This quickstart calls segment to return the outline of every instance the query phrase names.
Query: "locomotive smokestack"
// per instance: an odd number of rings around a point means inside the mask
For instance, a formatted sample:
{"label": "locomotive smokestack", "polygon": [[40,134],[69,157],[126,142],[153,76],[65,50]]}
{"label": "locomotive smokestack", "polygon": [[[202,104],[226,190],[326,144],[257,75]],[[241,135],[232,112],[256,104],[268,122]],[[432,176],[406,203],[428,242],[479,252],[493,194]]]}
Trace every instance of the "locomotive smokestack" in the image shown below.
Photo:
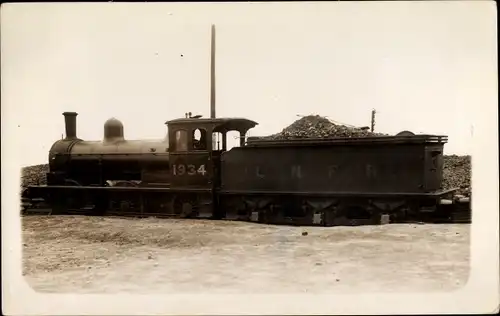
{"label": "locomotive smokestack", "polygon": [[216,117],[216,113],[215,106],[216,97],[215,88],[216,90],[215,81],[215,29],[215,25],[212,25],[211,30],[211,68],[210,72],[211,77],[210,82],[211,80],[210,95],[210,115],[211,119]]}
{"label": "locomotive smokestack", "polygon": [[79,115],[75,112],[64,112],[63,114],[65,118],[65,122],[66,140],[70,140],[77,139],[76,132],[76,116]]}

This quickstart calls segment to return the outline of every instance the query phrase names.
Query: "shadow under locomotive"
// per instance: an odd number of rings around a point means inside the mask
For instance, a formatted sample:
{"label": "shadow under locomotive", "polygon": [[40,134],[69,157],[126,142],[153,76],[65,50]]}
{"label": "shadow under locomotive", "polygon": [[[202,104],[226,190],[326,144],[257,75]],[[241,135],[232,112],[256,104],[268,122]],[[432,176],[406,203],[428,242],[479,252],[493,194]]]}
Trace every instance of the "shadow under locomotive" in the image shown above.
{"label": "shadow under locomotive", "polygon": [[[431,135],[384,136],[356,138],[303,139],[276,141],[246,138],[247,131],[256,126],[256,122],[242,118],[215,118],[207,119],[190,115],[167,122],[167,137],[156,141],[126,140],[122,123],[114,118],[105,122],[103,141],[84,141],[76,136],[76,112],[65,112],[66,138],[55,142],[49,152],[49,170],[46,186],[29,186],[22,196],[31,201],[38,199],[49,205],[52,214],[68,214],[171,217],[240,220],[272,224],[317,225],[323,226],[377,224],[388,222],[426,221],[439,222],[470,222],[470,214],[458,207],[470,202],[453,199],[454,190],[442,190],[443,149],[448,137]],[[239,146],[227,151],[227,132],[237,131],[240,135]]]}

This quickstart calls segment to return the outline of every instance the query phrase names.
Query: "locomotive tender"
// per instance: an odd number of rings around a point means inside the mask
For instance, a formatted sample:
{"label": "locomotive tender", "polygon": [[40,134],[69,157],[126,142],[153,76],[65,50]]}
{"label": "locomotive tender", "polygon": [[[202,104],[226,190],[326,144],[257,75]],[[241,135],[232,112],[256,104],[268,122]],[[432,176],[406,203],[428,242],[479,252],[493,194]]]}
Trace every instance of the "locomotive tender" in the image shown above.
{"label": "locomotive tender", "polygon": [[[188,116],[166,122],[168,131],[166,138],[155,141],[125,140],[123,123],[115,119],[108,120],[104,126],[103,141],[84,141],[76,136],[76,112],[65,112],[66,138],[55,142],[49,152],[49,170],[46,186],[29,186],[27,196],[42,198],[50,204],[53,213],[79,212],[84,214],[231,219],[277,224],[326,225],[377,224],[383,215],[388,215],[393,222],[418,219],[424,209],[435,213],[442,199],[451,195],[456,190],[442,190],[443,149],[448,137],[429,135],[310,139],[273,141],[246,138],[246,133],[258,123],[244,118],[204,118]],[[227,150],[227,132],[236,131],[240,132],[240,146]]]}

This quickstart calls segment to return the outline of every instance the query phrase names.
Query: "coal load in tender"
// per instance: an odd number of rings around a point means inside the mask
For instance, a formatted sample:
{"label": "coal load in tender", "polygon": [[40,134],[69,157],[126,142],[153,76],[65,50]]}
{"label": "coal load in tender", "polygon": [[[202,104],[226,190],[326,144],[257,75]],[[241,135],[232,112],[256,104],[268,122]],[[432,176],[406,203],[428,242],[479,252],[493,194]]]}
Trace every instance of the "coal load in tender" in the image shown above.
{"label": "coal load in tender", "polygon": [[471,185],[470,181],[471,177],[471,156],[444,155],[443,180],[443,185],[444,189],[459,188],[459,190],[455,193],[459,195],[470,196],[471,190]]}
{"label": "coal load in tender", "polygon": [[289,126],[285,128],[279,133],[272,135],[263,137],[260,139],[275,140],[281,140],[303,138],[314,138],[337,137],[360,137],[381,136],[385,136],[385,134],[377,133],[373,133],[365,129],[354,127],[350,127],[343,125],[339,125],[332,122],[326,118],[318,115],[308,115],[296,121]]}

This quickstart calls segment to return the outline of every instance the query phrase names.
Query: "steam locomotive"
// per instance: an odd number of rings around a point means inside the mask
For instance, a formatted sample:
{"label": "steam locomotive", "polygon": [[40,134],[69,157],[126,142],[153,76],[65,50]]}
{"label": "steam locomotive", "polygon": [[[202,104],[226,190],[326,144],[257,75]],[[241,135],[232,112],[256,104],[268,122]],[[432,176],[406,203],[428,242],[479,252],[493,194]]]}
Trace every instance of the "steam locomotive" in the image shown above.
{"label": "steam locomotive", "polygon": [[[31,201],[42,200],[49,204],[52,214],[79,214],[232,219],[274,224],[317,225],[329,226],[336,225],[376,224],[386,221],[399,222],[403,221],[433,219],[449,220],[456,208],[452,197],[456,189],[442,190],[443,164],[443,149],[448,137],[433,135],[415,135],[406,131],[394,136],[359,138],[334,138],[276,141],[247,137],[247,132],[258,124],[254,121],[243,118],[215,118],[215,29],[212,25],[211,76],[211,118],[187,115],[183,118],[167,121],[167,136],[155,141],[125,140],[123,123],[116,119],[110,119],[104,125],[103,140],[85,141],[76,136],[76,112],[64,112],[66,137],[54,143],[49,152],[49,171],[47,175],[47,185],[29,186],[22,196]],[[228,150],[227,132],[239,132],[239,146]]]}
{"label": "steam locomotive", "polygon": [[[50,206],[53,214],[80,213],[78,214],[229,219],[275,224],[316,225],[328,226],[341,225],[377,224],[383,221],[400,222],[430,218],[449,218],[451,212],[443,206],[450,203],[455,189],[445,190],[441,189],[443,170],[443,150],[447,136],[402,134],[394,136],[284,140],[277,141],[246,137],[247,132],[258,123],[244,118],[204,118],[187,116],[166,122],[168,132],[166,138],[153,141],[129,140],[124,138],[124,124],[113,118],[104,123],[104,138],[98,141],[85,141],[76,136],[76,112],[64,112],[66,137],[55,142],[49,152],[49,169],[46,186],[29,186],[24,197],[44,199]],[[239,131],[240,145],[227,151],[227,132]]]}

